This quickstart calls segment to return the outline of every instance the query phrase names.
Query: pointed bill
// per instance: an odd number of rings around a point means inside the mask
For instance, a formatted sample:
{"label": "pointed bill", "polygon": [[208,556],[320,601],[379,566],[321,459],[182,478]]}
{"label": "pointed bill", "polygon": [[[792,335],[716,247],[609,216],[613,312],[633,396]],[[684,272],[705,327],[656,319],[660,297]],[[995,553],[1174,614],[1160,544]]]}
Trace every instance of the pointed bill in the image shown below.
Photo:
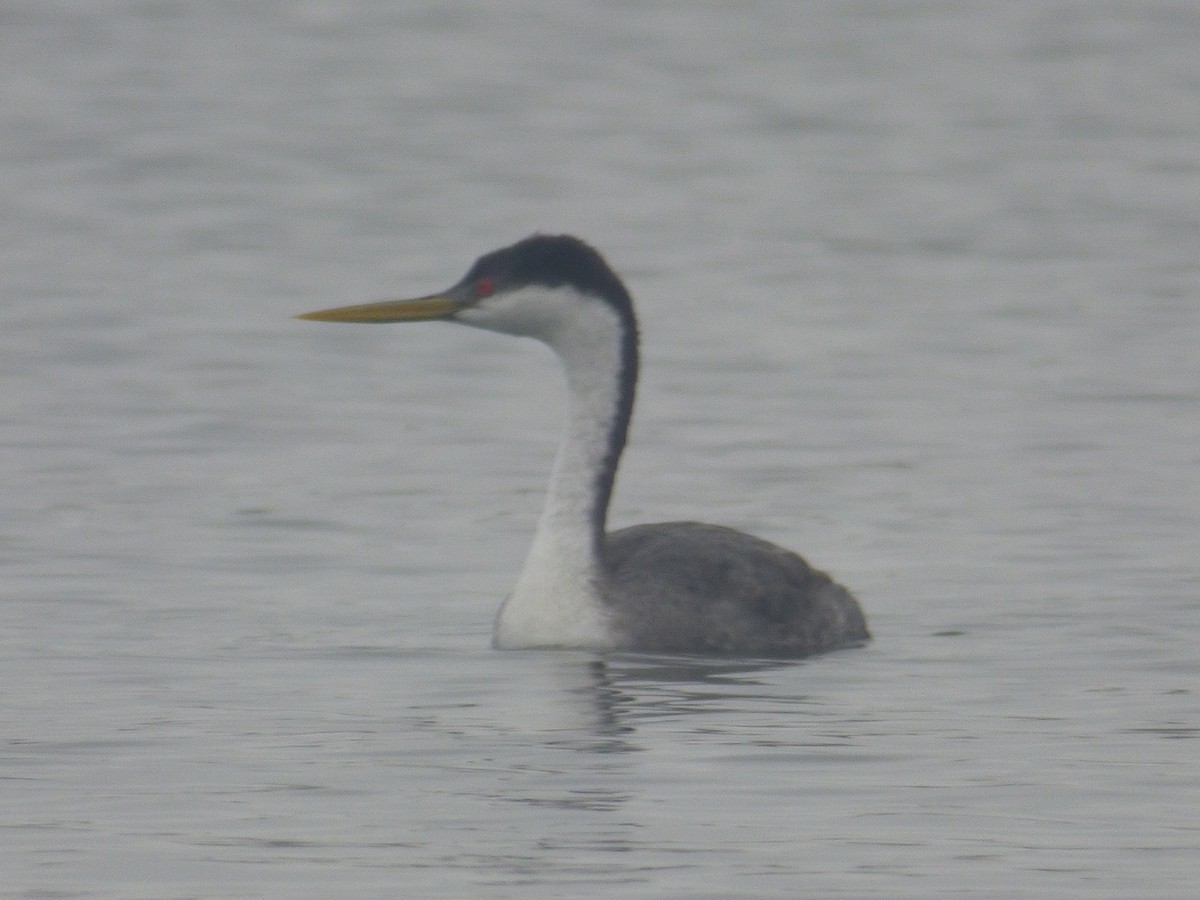
{"label": "pointed bill", "polygon": [[393,300],[321,310],[298,315],[297,319],[331,322],[380,323],[389,323],[446,318],[462,308],[463,304],[445,295],[433,295],[414,299]]}

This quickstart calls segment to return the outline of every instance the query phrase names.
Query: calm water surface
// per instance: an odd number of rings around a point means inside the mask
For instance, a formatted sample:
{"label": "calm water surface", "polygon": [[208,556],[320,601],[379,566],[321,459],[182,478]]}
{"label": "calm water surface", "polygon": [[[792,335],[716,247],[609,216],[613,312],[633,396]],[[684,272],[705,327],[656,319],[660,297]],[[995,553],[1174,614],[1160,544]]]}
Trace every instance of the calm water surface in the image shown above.
{"label": "calm water surface", "polygon": [[[16,897],[1191,897],[1200,874],[1200,480],[1200,11],[1185,3],[809,4],[467,3],[160,4],[9,3],[0,15],[0,213],[6,238],[0,246],[0,894]],[[877,639],[868,647],[794,664],[490,651],[490,621],[524,557],[556,439],[561,400],[552,360],[537,346],[441,324],[369,330],[293,322],[293,312],[446,286],[479,254],[537,229],[579,232],[607,253],[640,300],[646,357],[638,413],[612,516],[615,523],[694,517],[731,524],[797,548],[859,593]]]}

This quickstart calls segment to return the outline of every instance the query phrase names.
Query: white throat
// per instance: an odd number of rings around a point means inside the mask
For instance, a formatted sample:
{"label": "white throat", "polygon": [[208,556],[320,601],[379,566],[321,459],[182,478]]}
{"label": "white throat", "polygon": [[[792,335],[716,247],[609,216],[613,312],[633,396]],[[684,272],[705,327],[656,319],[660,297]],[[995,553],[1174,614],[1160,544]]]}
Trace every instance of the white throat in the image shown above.
{"label": "white throat", "polygon": [[477,307],[460,314],[460,321],[480,327],[538,338],[555,350],[565,371],[568,390],[567,428],[556,456],[545,503],[526,561],[512,592],[501,608],[494,627],[494,643],[498,648],[574,647],[607,648],[615,643],[603,597],[603,573],[599,556],[607,496],[601,496],[600,479],[605,467],[616,463],[611,457],[611,437],[621,409],[623,324],[618,313],[604,301],[578,294],[568,288],[535,288],[519,291],[486,309]]}

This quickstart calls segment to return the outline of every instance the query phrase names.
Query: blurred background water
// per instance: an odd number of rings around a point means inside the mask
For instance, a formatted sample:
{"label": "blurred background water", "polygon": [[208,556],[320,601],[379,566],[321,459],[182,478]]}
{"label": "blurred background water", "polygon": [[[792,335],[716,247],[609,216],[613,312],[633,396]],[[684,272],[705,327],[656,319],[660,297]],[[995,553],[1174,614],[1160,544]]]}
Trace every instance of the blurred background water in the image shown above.
{"label": "blurred background water", "polygon": [[[1200,874],[1200,708],[1196,646],[1200,612],[1200,8],[1181,2],[620,3],[12,2],[0,9],[0,485],[0,895],[18,897],[914,897],[1191,897]],[[558,433],[561,398],[552,360],[537,346],[442,324],[373,329],[293,322],[302,310],[437,289],[455,281],[477,255],[537,230],[576,232],[599,247],[631,285],[644,322],[644,380],[612,524],[694,517],[734,525],[796,548],[858,593],[877,639],[870,646],[796,664],[490,651],[490,622],[523,559]]]}

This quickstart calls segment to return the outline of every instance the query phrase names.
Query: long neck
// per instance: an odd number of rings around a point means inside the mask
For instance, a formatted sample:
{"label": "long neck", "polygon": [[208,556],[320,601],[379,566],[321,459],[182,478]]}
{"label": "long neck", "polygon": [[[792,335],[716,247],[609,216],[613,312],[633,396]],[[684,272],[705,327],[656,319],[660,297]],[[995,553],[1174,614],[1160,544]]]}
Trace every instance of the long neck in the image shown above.
{"label": "long neck", "polygon": [[637,365],[637,333],[634,321],[597,300],[545,338],[559,356],[565,371],[568,391],[567,428],[553,464],[546,500],[529,554],[513,592],[501,610],[496,627],[496,644],[503,647],[558,646],[602,646],[611,643],[603,600],[602,552],[607,511],[632,411]]}
{"label": "long neck", "polygon": [[560,351],[566,375],[568,394],[567,428],[557,452],[537,535],[568,539],[573,547],[586,548],[588,557],[597,560],[602,551],[607,513],[632,411],[634,385],[636,377],[636,352],[629,360],[620,351],[621,335],[617,334],[602,342],[581,341]]}

